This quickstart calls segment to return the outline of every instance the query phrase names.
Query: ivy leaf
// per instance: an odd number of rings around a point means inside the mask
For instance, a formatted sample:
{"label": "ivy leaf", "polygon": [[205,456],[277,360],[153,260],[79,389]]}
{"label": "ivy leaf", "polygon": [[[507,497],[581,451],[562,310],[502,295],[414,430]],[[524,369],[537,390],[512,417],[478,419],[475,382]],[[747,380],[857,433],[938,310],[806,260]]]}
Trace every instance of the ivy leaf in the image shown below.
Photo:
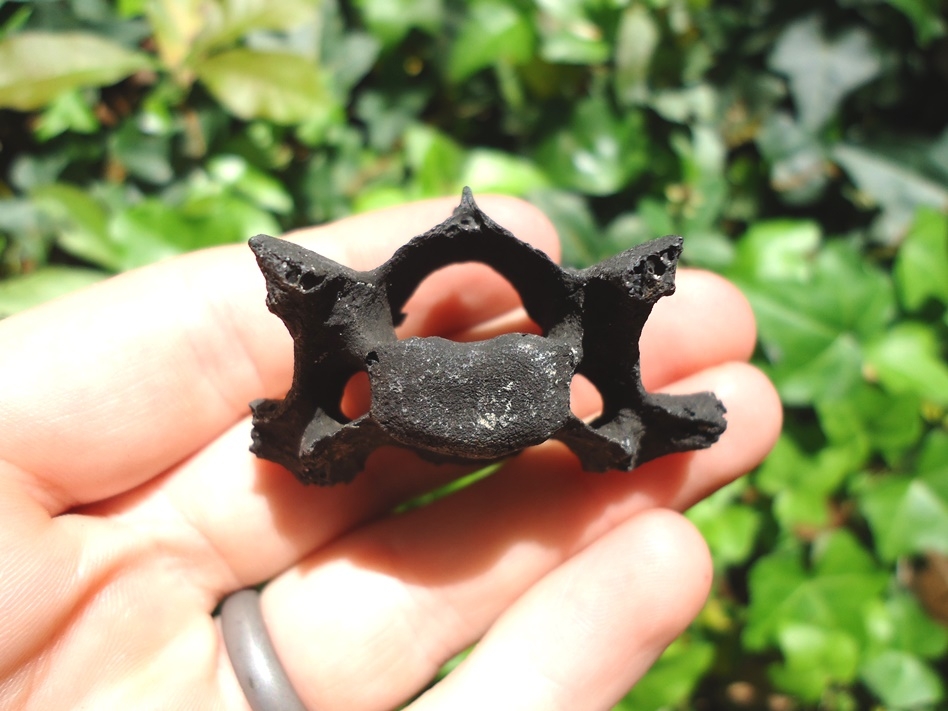
{"label": "ivy leaf", "polygon": [[870,646],[876,653],[891,649],[902,651],[927,659],[936,659],[944,654],[948,648],[948,631],[940,626],[932,624],[932,620],[926,613],[914,595],[904,590],[897,590],[892,597],[872,607],[867,614],[866,623],[870,638]]}
{"label": "ivy leaf", "polygon": [[459,189],[465,185],[470,186],[475,192],[496,192],[515,195],[524,195],[529,192],[549,187],[549,179],[533,162],[528,159],[497,150],[485,149],[474,149],[468,154],[464,164]]}
{"label": "ivy leaf", "polygon": [[778,645],[784,656],[784,663],[771,665],[768,673],[779,687],[796,695],[805,701],[813,702],[818,701],[825,689],[835,683],[848,684],[854,679],[859,667],[859,649],[856,641],[852,636],[837,630],[829,630],[810,624],[794,623],[783,627],[778,634]]}
{"label": "ivy leaf", "polygon": [[648,70],[660,39],[660,30],[648,9],[643,5],[632,3],[622,14],[616,34],[614,87],[617,99],[622,105],[629,106],[642,102],[648,94]]}
{"label": "ivy leaf", "polygon": [[820,227],[814,222],[795,220],[772,220],[758,223],[750,227],[740,239],[732,269],[732,274],[746,280],[758,282],[781,281],[806,282],[812,271],[812,260],[821,243]]}
{"label": "ivy leaf", "polygon": [[824,398],[816,405],[821,427],[829,442],[837,446],[856,446],[867,455],[876,451],[881,452],[887,461],[894,463],[921,438],[923,427],[921,412],[921,399],[914,393],[891,394],[867,383],[860,383],[846,394],[845,398]]}
{"label": "ivy leaf", "polygon": [[866,452],[857,441],[825,447],[813,456],[805,455],[788,435],[782,435],[772,453],[760,468],[755,477],[755,481],[760,490],[774,498],[773,514],[784,530],[795,531],[802,527],[811,528],[824,526],[830,521],[829,496],[838,489],[846,477],[862,465],[866,457]]}
{"label": "ivy leaf", "polygon": [[[752,241],[738,256],[739,269],[729,273],[746,294],[757,316],[762,347],[769,362],[768,373],[774,380],[785,402],[792,404],[809,404],[822,399],[842,396],[862,379],[862,348],[884,330],[895,311],[894,291],[889,276],[864,260],[854,245],[839,241],[829,242],[808,262],[799,258],[812,242],[807,231],[781,239]],[[805,273],[805,279],[790,278],[790,264],[795,274]],[[773,276],[782,269],[787,278],[777,279]],[[796,251],[797,257],[790,263],[785,260]]]}
{"label": "ivy leaf", "polygon": [[538,0],[539,14],[536,23],[540,29],[541,43],[540,54],[543,59],[552,63],[578,64],[583,65],[604,63],[609,57],[610,49],[608,43],[604,40],[601,28],[586,15],[586,4],[580,0]]}
{"label": "ivy leaf", "polygon": [[197,74],[217,100],[236,116],[245,120],[267,119],[279,124],[303,123],[324,118],[334,110],[335,104],[318,66],[301,56],[282,52],[259,52],[246,49],[234,49],[214,56],[196,65]]}
{"label": "ivy leaf", "polygon": [[78,32],[59,33],[39,32],[23,32],[0,41],[0,108],[11,108],[23,111],[36,110],[49,104],[62,94],[81,88],[111,85],[137,71],[151,66],[150,59],[144,54],[131,51],[120,45],[93,34]]}
{"label": "ivy leaf", "polygon": [[948,407],[948,369],[941,355],[941,347],[932,328],[921,322],[902,322],[875,340],[867,347],[866,360],[872,371],[884,388],[893,393],[913,393],[925,401]]}
{"label": "ivy leaf", "polygon": [[36,188],[32,193],[32,197],[43,212],[51,217],[57,226],[57,245],[69,254],[110,271],[118,271],[121,267],[121,251],[108,235],[108,215],[104,207],[85,191],[71,185],[60,183]]}
{"label": "ivy leaf", "polygon": [[903,165],[870,150],[841,142],[832,149],[832,157],[845,170],[862,194],[865,202],[878,205],[882,210],[882,215],[872,227],[878,238],[887,243],[892,243],[903,237],[915,218],[915,214],[920,207],[928,207],[941,211],[948,210],[948,188]]}
{"label": "ivy leaf", "polygon": [[699,682],[711,667],[714,659],[714,646],[709,642],[681,637],[669,646],[651,669],[619,703],[613,707],[613,711],[636,711],[640,709],[654,709],[678,707],[686,702]]}
{"label": "ivy leaf", "polygon": [[779,642],[781,631],[798,624],[818,626],[827,630],[837,630],[851,636],[860,644],[865,637],[864,615],[868,605],[877,598],[888,582],[888,575],[876,569],[871,559],[846,530],[837,530],[826,535],[815,551],[811,569],[806,570],[799,547],[776,551],[760,559],[751,570],[749,578],[750,590],[747,623],[743,633],[744,646],[751,650],[760,650]]}
{"label": "ivy leaf", "polygon": [[391,47],[399,43],[411,29],[417,27],[433,35],[439,31],[443,22],[444,10],[442,0],[354,0],[356,5],[366,25],[375,37],[381,40],[386,47]]}
{"label": "ivy leaf", "polygon": [[557,184],[591,195],[608,195],[618,191],[647,167],[648,158],[643,115],[638,112],[628,112],[618,117],[603,97],[592,97],[581,102],[575,109],[569,125],[556,133],[542,144],[536,155],[536,160]]}
{"label": "ivy leaf", "polygon": [[528,196],[529,200],[543,211],[553,223],[562,242],[563,262],[567,265],[577,267],[587,267],[601,258],[598,250],[601,248],[601,231],[585,199],[575,193],[551,189],[532,191]]}
{"label": "ivy leaf", "polygon": [[688,510],[687,516],[696,526],[708,543],[716,567],[723,568],[745,562],[753,549],[762,521],[760,512],[735,500],[741,489],[746,488],[746,482],[739,480],[713,494]]}
{"label": "ivy leaf", "polygon": [[48,266],[26,275],[13,277],[0,281],[0,318],[5,317],[105,279],[108,275],[104,272],[81,268],[61,266]]}
{"label": "ivy leaf", "polygon": [[899,249],[894,268],[894,272],[901,299],[907,309],[914,311],[922,307],[928,298],[935,298],[948,306],[948,215],[928,208],[921,208],[911,229]]}
{"label": "ivy leaf", "polygon": [[933,550],[948,554],[948,468],[941,457],[948,455],[948,436],[938,434],[930,436],[920,457],[917,476],[889,476],[876,479],[866,479],[857,485],[856,490],[860,508],[868,521],[876,540],[876,547],[881,556],[890,561],[902,556]]}
{"label": "ivy leaf", "polygon": [[890,709],[911,709],[928,707],[941,701],[944,697],[944,687],[939,677],[934,671],[915,656],[903,651],[888,650],[866,661],[859,674],[865,683],[883,702]]}
{"label": "ivy leaf", "polygon": [[466,155],[462,147],[446,135],[426,125],[419,123],[411,126],[406,132],[404,136],[406,160],[413,173],[413,185],[419,197],[427,197],[454,192],[460,180]]}
{"label": "ivy leaf", "polygon": [[836,113],[841,102],[848,93],[877,76],[881,69],[881,61],[869,34],[861,28],[851,28],[832,39],[826,38],[821,21],[815,14],[789,25],[780,36],[769,58],[770,68],[787,75],[802,125],[812,131],[818,130]]}
{"label": "ivy leaf", "polygon": [[448,79],[458,84],[480,70],[500,62],[507,62],[513,65],[523,64],[533,56],[534,35],[531,25],[511,4],[497,0],[482,0],[471,5],[459,35],[452,45],[447,66]]}

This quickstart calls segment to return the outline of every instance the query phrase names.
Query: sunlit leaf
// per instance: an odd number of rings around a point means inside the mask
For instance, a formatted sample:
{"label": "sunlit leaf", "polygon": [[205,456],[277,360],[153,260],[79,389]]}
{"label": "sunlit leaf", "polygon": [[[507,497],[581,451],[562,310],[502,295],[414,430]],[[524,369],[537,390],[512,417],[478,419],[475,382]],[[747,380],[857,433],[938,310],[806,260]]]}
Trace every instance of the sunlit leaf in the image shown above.
{"label": "sunlit leaf", "polygon": [[[835,556],[823,566],[817,553],[811,571],[804,568],[801,551],[789,549],[774,552],[762,558],[754,565],[749,577],[751,598],[743,641],[748,649],[759,650],[778,642],[781,631],[794,624],[815,625],[827,630],[838,630],[861,642],[866,634],[863,621],[866,608],[887,585],[888,575],[867,565],[859,556],[851,560],[844,556]],[[852,538],[846,530],[826,534],[828,538]]]}
{"label": "sunlit leaf", "polygon": [[924,324],[915,322],[905,322],[891,329],[870,344],[867,350],[866,358],[874,374],[886,389],[894,393],[913,393],[924,400],[948,407],[948,368],[942,356],[935,332]]}
{"label": "sunlit leaf", "polygon": [[862,667],[860,675],[867,685],[891,709],[912,709],[928,707],[944,699],[944,685],[937,673],[916,657],[906,652],[894,650],[888,650],[868,660]]}
{"label": "sunlit leaf", "polygon": [[[860,506],[874,533],[877,551],[885,558],[892,561],[902,555],[910,555],[931,550],[948,553],[948,468],[942,460],[936,463],[922,460],[915,476],[890,476],[866,479],[860,486],[858,492]],[[940,445],[940,438],[932,437],[927,449],[941,458],[948,449]]]}
{"label": "sunlit leaf", "polygon": [[928,207],[941,211],[948,211],[948,188],[882,155],[857,146],[841,143],[833,149],[832,156],[849,175],[865,198],[880,206],[883,212],[875,228],[881,240],[891,243],[902,237],[911,225],[919,207]]}
{"label": "sunlit leaf", "polygon": [[948,215],[931,209],[921,209],[909,233],[900,247],[894,269],[896,281],[902,301],[909,310],[917,310],[930,298],[937,299],[948,305]]}
{"label": "sunlit leaf", "polygon": [[42,108],[64,93],[85,87],[95,87],[113,84],[135,72],[150,67],[150,61],[146,55],[131,51],[98,35],[78,32],[59,33],[37,32],[23,32],[0,41],[0,108],[11,108],[25,111]]}
{"label": "sunlit leaf", "polygon": [[104,207],[87,192],[68,184],[55,184],[37,188],[32,195],[40,209],[53,218],[57,225],[57,244],[69,254],[113,272],[121,268],[121,251],[108,234],[108,214]]}
{"label": "sunlit leaf", "polygon": [[386,47],[399,43],[412,28],[418,28],[433,34],[439,30],[443,21],[444,11],[442,0],[355,0],[354,4],[358,9],[365,23],[376,37],[380,39]]}
{"label": "sunlit leaf", "polygon": [[831,38],[827,37],[818,15],[812,15],[790,25],[780,36],[769,59],[770,68],[789,76],[791,89],[802,124],[812,130],[820,129],[836,112],[839,104],[849,92],[876,77],[882,66],[878,50],[874,49],[870,34],[859,27],[852,27]]}
{"label": "sunlit leaf", "polygon": [[463,149],[454,141],[442,133],[422,124],[414,124],[405,133],[405,150],[407,162],[413,172],[413,182],[418,192],[418,196],[433,196],[454,192],[461,180],[465,157]]}
{"label": "sunlit leaf", "polygon": [[537,161],[555,183],[563,187],[569,187],[591,195],[604,195],[616,192],[646,168],[647,162],[647,147],[643,139],[643,116],[637,112],[627,112],[619,117],[604,98],[594,97],[581,102],[575,109],[568,125],[542,144],[537,154]]}
{"label": "sunlit leaf", "polygon": [[301,56],[283,53],[257,52],[245,49],[235,49],[216,55],[196,66],[199,77],[217,99],[235,115],[246,120],[260,118],[283,124],[303,122],[324,116],[333,109],[334,101],[327,89],[319,67]]}
{"label": "sunlit leaf", "polygon": [[779,686],[806,701],[815,702],[821,697],[825,689],[833,684],[847,684],[855,678],[859,663],[859,648],[855,638],[843,632],[803,623],[793,623],[785,626],[778,632],[778,645],[784,656],[783,663],[770,666],[769,674]]}
{"label": "sunlit leaf", "polygon": [[516,65],[528,61],[533,54],[534,32],[529,22],[514,6],[501,0],[481,0],[468,6],[469,11],[459,35],[453,44],[448,59],[447,72],[451,82],[461,82],[478,71],[502,61]]}
{"label": "sunlit leaf", "polygon": [[625,105],[632,105],[643,101],[648,93],[648,72],[654,52],[660,39],[660,29],[648,9],[643,4],[633,3],[623,12],[616,35],[614,87],[618,101]]}
{"label": "sunlit leaf", "polygon": [[476,192],[496,192],[517,195],[524,195],[529,192],[549,187],[550,181],[542,171],[532,162],[524,158],[500,151],[485,149],[475,149],[468,154],[462,172],[461,183],[470,187]]}

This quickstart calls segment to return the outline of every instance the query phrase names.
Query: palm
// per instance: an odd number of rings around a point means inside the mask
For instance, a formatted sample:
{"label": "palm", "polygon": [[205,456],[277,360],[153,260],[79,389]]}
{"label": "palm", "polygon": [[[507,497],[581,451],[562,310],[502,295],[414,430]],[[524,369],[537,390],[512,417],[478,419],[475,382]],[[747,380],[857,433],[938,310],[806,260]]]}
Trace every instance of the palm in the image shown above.
{"label": "palm", "polygon": [[[204,253],[151,268],[2,324],[0,335],[10,345],[2,353],[0,501],[5,523],[0,534],[0,639],[0,708],[246,708],[211,614],[223,595],[269,579],[262,607],[275,646],[302,699],[314,709],[389,709],[421,690],[443,661],[483,637],[478,649],[456,672],[415,703],[417,708],[609,708],[698,610],[710,579],[706,551],[684,519],[657,508],[683,509],[760,461],[779,430],[779,410],[770,384],[743,362],[753,346],[753,322],[741,297],[718,278],[682,273],[677,295],[658,306],[643,338],[643,374],[649,389],[715,390],[728,406],[729,429],[718,445],[704,452],[655,461],[634,474],[585,475],[562,447],[552,443],[520,455],[497,474],[435,504],[393,516],[393,507],[459,475],[460,467],[429,467],[404,451],[380,450],[352,486],[304,490],[287,472],[248,454],[247,401],[285,393],[292,365],[288,336],[263,307],[262,283],[247,249]],[[465,266],[450,277],[437,277],[414,297],[407,330],[443,334],[517,327],[516,315],[492,322],[513,306],[515,296],[494,277]],[[402,241],[442,219],[449,203],[431,202],[316,230],[309,245],[359,269],[377,265]],[[481,203],[500,223],[546,250],[556,249],[549,223],[511,200]],[[575,409],[592,411],[594,394],[579,392]]]}

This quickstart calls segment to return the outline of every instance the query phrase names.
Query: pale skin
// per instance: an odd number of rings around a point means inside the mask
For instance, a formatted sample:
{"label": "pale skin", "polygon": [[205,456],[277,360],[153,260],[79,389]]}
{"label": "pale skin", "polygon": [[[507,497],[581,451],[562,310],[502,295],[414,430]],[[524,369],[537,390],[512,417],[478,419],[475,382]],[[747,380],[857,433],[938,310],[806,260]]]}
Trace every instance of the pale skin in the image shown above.
{"label": "pale skin", "polygon": [[[727,406],[728,431],[712,449],[652,461],[633,473],[589,474],[556,442],[528,450],[489,478],[427,507],[392,516],[392,508],[469,470],[428,464],[401,450],[379,450],[352,485],[305,489],[285,470],[249,454],[248,400],[285,395],[292,370],[291,342],[280,320],[266,311],[263,280],[247,247],[235,246],[189,255],[115,278],[0,324],[0,710],[152,709],[248,711],[211,612],[233,590],[269,580],[260,604],[273,644],[302,700],[313,711],[381,711],[394,708],[422,691],[445,661],[480,639],[476,649],[456,670],[410,705],[411,711],[484,709],[530,711],[610,709],[702,608],[713,572],[705,542],[680,512],[755,466],[775,443],[781,420],[779,401],[766,377],[747,363],[756,338],[752,313],[739,291],[718,276],[680,269],[677,294],[658,303],[642,338],[643,381],[651,391],[714,391]],[[482,266],[462,265],[428,279],[410,302],[403,334],[472,338],[523,326],[512,287]],[[401,207],[290,235],[305,245],[359,270],[375,267],[405,241],[447,217],[456,198]],[[510,198],[478,197],[480,207],[502,225],[556,257],[558,248],[554,228],[536,209]],[[597,397],[587,388],[576,389],[574,410],[592,415]]]}

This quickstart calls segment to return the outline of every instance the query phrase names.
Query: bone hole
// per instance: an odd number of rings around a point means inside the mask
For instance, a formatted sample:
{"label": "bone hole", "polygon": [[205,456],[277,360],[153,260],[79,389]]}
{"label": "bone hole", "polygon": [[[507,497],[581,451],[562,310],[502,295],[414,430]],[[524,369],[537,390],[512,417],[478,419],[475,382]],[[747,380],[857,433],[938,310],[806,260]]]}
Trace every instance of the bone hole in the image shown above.
{"label": "bone hole", "polygon": [[347,380],[340,403],[340,409],[343,415],[350,421],[354,420],[368,412],[371,404],[371,391],[367,371],[357,371]]}
{"label": "bone hole", "polygon": [[539,325],[526,313],[519,293],[510,281],[488,265],[478,262],[467,262],[446,266],[431,273],[420,283],[402,309],[406,317],[397,332],[400,339],[412,335],[439,336],[446,339],[461,342],[483,341],[504,333],[514,332],[545,335]]}
{"label": "bone hole", "polygon": [[586,377],[578,373],[573,376],[570,385],[570,408],[574,416],[581,420],[588,421],[596,418],[602,413],[603,405],[603,398],[597,387]]}

